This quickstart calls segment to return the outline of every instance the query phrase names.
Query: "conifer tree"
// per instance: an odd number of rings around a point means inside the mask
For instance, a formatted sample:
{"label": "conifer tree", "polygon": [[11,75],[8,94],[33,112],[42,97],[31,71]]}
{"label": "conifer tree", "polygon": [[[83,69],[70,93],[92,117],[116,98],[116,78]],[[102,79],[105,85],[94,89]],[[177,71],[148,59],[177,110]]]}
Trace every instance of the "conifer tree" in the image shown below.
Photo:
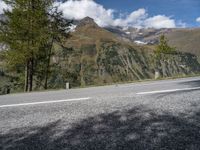
{"label": "conifer tree", "polygon": [[62,13],[58,12],[56,8],[53,7],[53,0],[2,0],[11,7],[11,10],[5,10],[4,13],[6,19],[0,21],[0,43],[6,44],[6,58],[7,62],[10,66],[15,67],[20,65],[23,66],[25,74],[24,77],[24,91],[32,91],[33,87],[33,78],[36,72],[38,61],[41,57],[46,58],[41,62],[47,66],[41,66],[44,68],[40,68],[45,76],[45,88],[47,88],[48,73],[49,69],[50,60],[52,45],[55,40],[59,40],[62,35],[67,33],[65,31],[69,23],[62,18]]}
{"label": "conifer tree", "polygon": [[175,48],[169,46],[168,44],[167,37],[166,39],[165,35],[162,35],[160,38],[159,44],[156,49],[155,52],[157,55],[164,54],[170,54],[175,52]]}

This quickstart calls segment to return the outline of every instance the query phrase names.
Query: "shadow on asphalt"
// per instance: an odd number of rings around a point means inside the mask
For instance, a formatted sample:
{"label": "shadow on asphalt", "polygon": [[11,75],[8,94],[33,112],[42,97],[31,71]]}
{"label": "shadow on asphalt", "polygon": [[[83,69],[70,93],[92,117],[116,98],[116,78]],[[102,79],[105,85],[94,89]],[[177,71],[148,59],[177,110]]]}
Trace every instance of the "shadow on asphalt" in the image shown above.
{"label": "shadow on asphalt", "polygon": [[192,87],[200,87],[200,80],[194,80],[196,81],[192,81],[182,82],[179,84],[183,85],[188,85]]}
{"label": "shadow on asphalt", "polygon": [[[156,96],[156,99],[160,99],[165,97],[169,97],[168,96],[176,94],[176,95],[180,95],[184,93],[186,93],[190,94],[191,92],[200,91],[200,89],[192,89],[194,90],[181,91],[177,91],[165,93],[157,94],[152,94],[151,97],[152,95]],[[172,98],[172,100],[173,100],[173,99]]]}
{"label": "shadow on asphalt", "polygon": [[200,149],[200,112],[198,112],[189,117],[186,113],[179,116],[174,116],[168,113],[160,115],[153,111],[145,109],[142,105],[141,107],[136,107],[130,110],[122,111],[118,111],[108,114],[103,114],[85,119],[73,125],[73,127],[64,131],[59,134],[60,127],[64,124],[63,120],[59,120],[43,127],[23,128],[11,130],[10,132],[5,135],[0,135],[0,149],[7,150],[135,150],[159,150],[174,149],[181,150],[185,149],[194,150]]}

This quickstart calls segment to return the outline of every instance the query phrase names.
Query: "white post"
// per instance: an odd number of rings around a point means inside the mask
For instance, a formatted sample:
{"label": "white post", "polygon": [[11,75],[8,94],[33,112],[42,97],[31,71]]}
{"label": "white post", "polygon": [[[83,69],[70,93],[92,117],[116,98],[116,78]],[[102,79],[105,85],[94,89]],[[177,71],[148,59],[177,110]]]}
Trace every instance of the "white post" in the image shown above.
{"label": "white post", "polygon": [[156,79],[160,78],[160,74],[159,71],[155,71],[155,79]]}
{"label": "white post", "polygon": [[66,84],[66,90],[69,90],[70,88],[70,86],[68,82]]}

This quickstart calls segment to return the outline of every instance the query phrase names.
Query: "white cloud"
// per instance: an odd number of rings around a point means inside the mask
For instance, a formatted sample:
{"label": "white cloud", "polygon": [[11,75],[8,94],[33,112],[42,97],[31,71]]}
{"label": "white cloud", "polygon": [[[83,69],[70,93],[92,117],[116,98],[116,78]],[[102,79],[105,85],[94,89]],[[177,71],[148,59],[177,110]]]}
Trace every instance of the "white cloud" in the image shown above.
{"label": "white cloud", "polygon": [[115,10],[111,9],[106,9],[101,5],[92,0],[79,0],[81,1],[75,0],[69,0],[63,3],[61,2],[57,2],[54,4],[59,6],[59,10],[63,12],[64,16],[69,19],[73,19],[78,20],[83,19],[83,18],[88,16],[94,19],[97,24],[101,26],[121,26],[123,27],[131,25],[132,26],[137,26],[139,27],[141,23],[140,23],[142,19],[146,18],[147,14],[145,9],[142,8],[132,12],[132,13],[127,15],[123,18],[114,18],[114,16]]}
{"label": "white cloud", "polygon": [[92,0],[83,0],[79,1],[75,0],[71,0],[64,2],[65,3],[59,2],[55,3],[55,5],[59,5],[59,10],[61,10],[66,18],[71,19],[76,19],[78,20],[83,19],[83,18],[88,16],[94,19],[97,24],[101,26],[106,26],[111,25],[113,24],[113,20],[114,16],[113,17],[114,11],[113,9],[108,9],[106,10],[103,6],[98,4]]}
{"label": "white cloud", "polygon": [[59,10],[63,12],[64,16],[69,19],[73,19],[78,20],[83,19],[83,18],[88,16],[94,19],[97,24],[104,27],[105,26],[117,26],[126,27],[130,26],[140,28],[170,28],[181,27],[185,26],[185,24],[181,22],[177,22],[173,19],[164,15],[159,15],[151,17],[148,17],[148,14],[144,8],[139,9],[134,11],[126,16],[122,17],[115,18],[114,16],[115,10],[111,9],[106,9],[101,5],[92,0],[68,0],[68,1],[61,3],[63,2],[57,2],[54,4],[59,6]]}
{"label": "white cloud", "polygon": [[196,21],[200,23],[200,18],[199,16],[196,20]]}
{"label": "white cloud", "polygon": [[176,26],[175,20],[172,19],[166,16],[162,15],[156,15],[158,16],[151,17],[145,20],[144,23],[145,27],[154,28],[175,28]]}
{"label": "white cloud", "polygon": [[177,26],[181,28],[186,28],[187,27],[187,23],[183,22],[182,20],[178,20],[176,23]]}
{"label": "white cloud", "polygon": [[[97,3],[93,0],[69,0],[65,2],[56,2],[53,4],[59,6],[59,10],[63,12],[64,16],[69,19],[73,19],[78,20],[83,19],[83,18],[88,16],[94,19],[95,21],[98,25],[103,27],[108,26],[113,26],[130,27],[128,26],[139,28],[169,28],[180,27],[184,27],[187,25],[186,24],[180,21],[177,22],[173,19],[164,15],[160,15],[149,17],[148,13],[147,12],[144,8],[139,9],[134,11],[129,14],[125,15],[121,15],[120,17],[116,18],[114,17],[116,11],[112,9],[106,9],[101,5]],[[0,14],[4,13],[3,12],[3,9],[8,9],[9,7],[1,0],[0,1]],[[200,17],[195,21],[200,22]]]}
{"label": "white cloud", "polygon": [[128,26],[132,26],[140,28],[142,27],[142,23],[144,19],[149,15],[147,14],[145,9],[141,8],[142,9],[139,9],[135,11],[134,11],[130,14],[125,17],[126,18],[121,18],[117,19],[119,18],[113,20],[113,25],[118,26],[126,27]]}
{"label": "white cloud", "polygon": [[9,7],[1,0],[0,1],[0,14],[4,13],[3,12],[3,9],[8,9]]}

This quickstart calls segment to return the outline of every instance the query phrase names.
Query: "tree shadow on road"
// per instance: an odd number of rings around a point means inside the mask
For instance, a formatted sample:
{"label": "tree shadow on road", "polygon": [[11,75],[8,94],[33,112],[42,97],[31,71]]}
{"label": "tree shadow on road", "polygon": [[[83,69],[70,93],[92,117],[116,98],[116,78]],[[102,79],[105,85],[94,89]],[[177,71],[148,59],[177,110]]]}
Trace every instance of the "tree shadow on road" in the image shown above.
{"label": "tree shadow on road", "polygon": [[0,136],[0,149],[7,150],[78,150],[141,150],[151,150],[160,149],[164,150],[169,149],[169,150],[176,149],[178,150],[185,149],[195,150],[200,149],[200,112],[195,113],[190,117],[184,114],[178,116],[174,116],[168,113],[159,114],[142,106],[136,107],[129,110],[116,111],[108,114],[102,114],[85,119],[72,125],[72,127],[63,131],[61,127],[65,124],[64,120],[59,120],[43,127],[39,127],[15,129],[6,134]]}

